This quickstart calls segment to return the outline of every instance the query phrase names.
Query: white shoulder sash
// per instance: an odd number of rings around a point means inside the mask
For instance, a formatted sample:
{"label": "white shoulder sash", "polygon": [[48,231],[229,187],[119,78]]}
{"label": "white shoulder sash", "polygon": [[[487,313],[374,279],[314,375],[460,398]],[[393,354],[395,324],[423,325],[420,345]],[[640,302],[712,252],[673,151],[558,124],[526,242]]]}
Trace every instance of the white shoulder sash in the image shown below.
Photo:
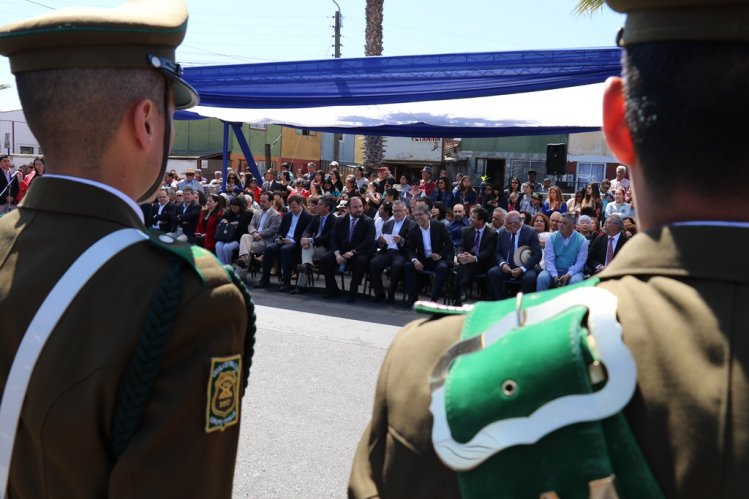
{"label": "white shoulder sash", "polygon": [[60,319],[80,290],[97,271],[114,256],[131,245],[149,239],[146,234],[136,229],[123,229],[106,236],[87,249],[73,264],[56,284],[48,295],[35,315],[23,337],[13,362],[4,390],[0,404],[0,490],[3,498],[7,497],[7,488],[9,472],[19,418],[32,372],[44,345]]}

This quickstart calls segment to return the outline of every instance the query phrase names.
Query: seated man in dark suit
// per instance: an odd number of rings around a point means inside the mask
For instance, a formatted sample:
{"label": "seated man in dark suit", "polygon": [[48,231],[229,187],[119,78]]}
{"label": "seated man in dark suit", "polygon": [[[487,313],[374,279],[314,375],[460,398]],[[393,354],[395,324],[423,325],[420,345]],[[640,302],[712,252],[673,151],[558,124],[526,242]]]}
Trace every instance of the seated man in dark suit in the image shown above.
{"label": "seated man in dark suit", "polygon": [[457,284],[455,290],[456,305],[461,305],[465,300],[465,290],[476,276],[486,273],[494,265],[497,240],[497,234],[491,225],[487,225],[488,211],[482,207],[478,206],[471,209],[470,226],[464,230],[461,247],[456,257],[458,263],[457,272]]}
{"label": "seated man in dark suit", "polygon": [[264,288],[270,286],[270,274],[274,257],[280,257],[282,285],[279,291],[284,292],[291,291],[290,281],[293,267],[296,263],[301,247],[300,242],[303,234],[313,217],[304,208],[304,199],[298,195],[293,195],[288,198],[289,211],[283,215],[280,227],[274,242],[266,246],[263,255],[263,265],[261,278],[259,283],[254,288]]}
{"label": "seated man in dark suit", "polygon": [[450,262],[454,254],[454,246],[447,228],[443,223],[430,221],[430,211],[427,204],[419,202],[412,209],[412,215],[417,224],[409,230],[407,235],[408,261],[405,265],[405,286],[408,297],[405,306],[409,309],[417,299],[417,272],[430,271],[434,273],[435,279],[432,289],[431,296],[431,301],[438,301],[441,296],[448,275]]}
{"label": "seated man in dark suit", "polygon": [[325,277],[326,291],[324,298],[332,298],[340,295],[335,276],[336,269],[350,267],[352,274],[350,289],[347,298],[348,303],[355,301],[359,286],[368,267],[369,260],[374,250],[374,244],[375,228],[373,219],[363,214],[363,202],[360,197],[356,196],[350,199],[348,205],[349,213],[337,220],[330,239],[330,251],[321,258],[320,265],[321,270]]}
{"label": "seated man in dark suit", "polygon": [[152,205],[151,214],[151,226],[154,228],[168,233],[173,231],[175,226],[175,219],[176,207],[174,203],[170,202],[168,192],[166,188],[161,188],[157,194],[157,202]]}
{"label": "seated man in dark suit", "polygon": [[624,234],[624,225],[622,217],[617,214],[608,217],[605,222],[603,235],[599,236],[590,243],[590,248],[588,253],[587,266],[591,274],[598,273],[608,266],[624,244],[628,241],[628,237]]}
{"label": "seated man in dark suit", "polygon": [[197,201],[197,196],[192,188],[186,186],[183,190],[183,197],[184,201],[182,206],[178,207],[176,215],[176,226],[181,229],[184,237],[189,243],[195,243],[195,236],[197,225],[201,210],[201,206]]}
{"label": "seated man in dark suit", "polygon": [[303,292],[306,288],[309,277],[312,273],[312,265],[315,260],[320,260],[330,249],[330,238],[337,219],[333,213],[336,205],[335,197],[327,193],[317,201],[317,214],[306,228],[301,240],[301,263],[298,269],[299,273],[297,283],[291,294],[297,294]]}
{"label": "seated man in dark suit", "polygon": [[387,268],[391,268],[390,284],[387,296],[387,303],[395,303],[395,289],[402,276],[407,254],[406,238],[409,231],[416,223],[407,218],[407,208],[403,201],[398,200],[392,203],[393,217],[384,223],[382,227],[382,234],[377,241],[379,252],[369,263],[369,273],[373,289],[375,293],[372,299],[373,302],[380,302],[386,299],[382,279],[382,273]]}
{"label": "seated man in dark suit", "polygon": [[[535,266],[541,261],[541,248],[538,235],[535,229],[530,226],[523,224],[523,219],[519,212],[512,211],[507,214],[504,227],[499,230],[497,240],[496,255],[496,265],[489,270],[488,275],[490,289],[495,300],[504,298],[505,294],[504,284],[509,280],[520,281],[520,288],[523,293],[535,292],[537,276]],[[524,246],[530,249],[529,256],[524,263],[515,257],[518,250]],[[522,262],[518,266],[518,261]]]}
{"label": "seated man in dark suit", "polygon": [[10,156],[3,154],[0,157],[0,215],[6,212],[16,205],[20,187],[20,181],[22,178],[22,174],[12,170]]}

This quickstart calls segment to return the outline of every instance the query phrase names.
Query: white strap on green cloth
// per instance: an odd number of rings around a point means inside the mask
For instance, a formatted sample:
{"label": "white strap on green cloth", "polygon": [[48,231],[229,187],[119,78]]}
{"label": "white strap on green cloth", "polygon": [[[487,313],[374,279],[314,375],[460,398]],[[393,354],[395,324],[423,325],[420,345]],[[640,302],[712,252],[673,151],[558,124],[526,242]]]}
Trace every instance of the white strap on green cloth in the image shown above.
{"label": "white strap on green cloth", "polygon": [[[493,422],[481,429],[469,442],[463,443],[454,440],[447,420],[444,384],[433,389],[430,409],[434,418],[432,437],[435,450],[442,462],[452,469],[458,471],[466,471],[474,468],[499,451],[515,445],[532,444],[553,431],[576,423],[600,420],[617,413],[629,402],[636,388],[637,373],[634,358],[622,340],[622,329],[616,318],[617,297],[607,290],[597,287],[584,287],[564,293],[544,303],[524,309],[526,325],[544,321],[574,306],[583,305],[588,307],[587,327],[595,339],[601,362],[605,365],[608,376],[607,384],[595,393],[563,396],[547,403],[528,416],[511,418]],[[491,345],[508,332],[522,325],[519,314],[508,314],[483,333],[483,346]]]}
{"label": "white strap on green cloth", "polygon": [[53,288],[36,313],[23,337],[16,354],[7,380],[0,404],[0,490],[3,498],[7,498],[7,487],[11,461],[20,414],[32,373],[43,348],[58,322],[78,293],[94,274],[114,256],[131,245],[148,239],[148,235],[136,229],[123,229],[105,236],[82,253]]}

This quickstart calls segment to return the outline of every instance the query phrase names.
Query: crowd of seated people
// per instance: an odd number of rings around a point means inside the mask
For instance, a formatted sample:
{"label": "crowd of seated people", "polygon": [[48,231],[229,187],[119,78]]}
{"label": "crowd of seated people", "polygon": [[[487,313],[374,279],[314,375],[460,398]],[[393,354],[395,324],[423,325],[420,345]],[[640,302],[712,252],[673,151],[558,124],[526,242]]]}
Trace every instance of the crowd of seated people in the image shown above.
{"label": "crowd of seated people", "polygon": [[[183,181],[173,172],[168,173],[154,203],[143,207],[149,227],[212,250],[223,264],[234,265],[240,276],[248,281],[257,276],[254,287],[300,295],[315,285],[315,272],[324,278],[324,299],[331,299],[343,295],[349,303],[358,300],[361,284],[368,283],[371,302],[397,303],[396,294],[400,291],[402,304],[409,308],[423,292],[432,300],[461,305],[470,298],[502,299],[517,291],[525,293],[573,284],[602,271],[637,231],[628,183],[622,174],[615,188],[609,180],[584,186],[565,203],[561,189],[546,180],[539,184],[530,173],[525,181],[513,176],[506,187],[486,181],[476,191],[469,176],[460,175],[453,184],[443,169],[435,180],[430,166],[422,169],[418,178],[402,175],[397,183],[387,166],[367,174],[358,166],[351,175],[339,174],[336,163],[325,173],[309,162],[305,173],[296,179],[286,163],[279,173],[268,170],[261,183],[247,173],[228,171],[224,189],[220,173],[209,182],[191,169]],[[271,277],[278,275],[278,286]]]}

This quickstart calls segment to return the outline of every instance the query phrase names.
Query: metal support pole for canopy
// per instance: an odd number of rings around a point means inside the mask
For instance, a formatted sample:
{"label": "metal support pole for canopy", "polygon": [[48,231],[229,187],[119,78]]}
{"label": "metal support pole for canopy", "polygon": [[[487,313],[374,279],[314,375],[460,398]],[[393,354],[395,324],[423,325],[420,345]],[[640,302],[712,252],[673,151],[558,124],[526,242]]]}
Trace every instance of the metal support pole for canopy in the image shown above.
{"label": "metal support pole for canopy", "polygon": [[226,191],[227,170],[228,162],[228,154],[229,132],[229,125],[227,122],[223,122],[224,128],[223,138],[222,155],[222,177],[221,190]]}
{"label": "metal support pole for canopy", "polygon": [[237,139],[239,145],[244,155],[247,162],[249,171],[261,186],[262,182],[262,178],[248,143],[243,133],[241,123],[231,123],[231,126]]}

